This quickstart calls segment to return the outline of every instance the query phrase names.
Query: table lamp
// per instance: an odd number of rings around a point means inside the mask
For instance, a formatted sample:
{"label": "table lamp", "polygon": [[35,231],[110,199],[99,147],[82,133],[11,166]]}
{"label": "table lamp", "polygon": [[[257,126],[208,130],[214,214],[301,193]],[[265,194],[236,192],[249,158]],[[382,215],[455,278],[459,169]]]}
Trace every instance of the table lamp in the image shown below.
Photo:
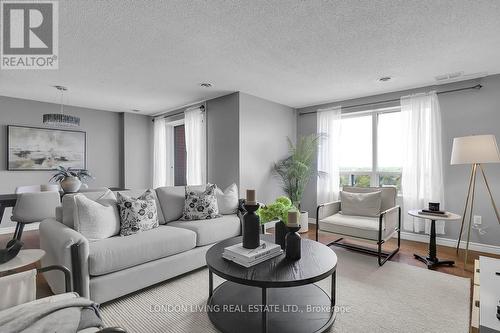
{"label": "table lamp", "polygon": [[491,192],[482,164],[487,163],[500,163],[500,155],[495,136],[493,135],[474,135],[454,138],[451,157],[451,165],[466,164],[471,164],[471,171],[468,189],[462,220],[459,238],[457,244],[457,253],[459,248],[467,213],[469,211],[469,220],[464,265],[464,269],[467,262],[469,244],[473,213],[476,182],[476,176],[479,168],[486,185],[498,222],[500,223],[500,216]]}

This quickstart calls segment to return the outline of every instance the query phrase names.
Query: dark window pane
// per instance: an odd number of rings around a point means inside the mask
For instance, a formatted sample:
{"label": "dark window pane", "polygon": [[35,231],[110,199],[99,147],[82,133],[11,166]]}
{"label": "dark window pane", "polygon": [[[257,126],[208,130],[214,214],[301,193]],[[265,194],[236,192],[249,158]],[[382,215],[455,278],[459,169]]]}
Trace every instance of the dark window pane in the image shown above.
{"label": "dark window pane", "polygon": [[184,125],[174,126],[174,180],[176,186],[186,186],[186,156],[185,133],[185,129]]}

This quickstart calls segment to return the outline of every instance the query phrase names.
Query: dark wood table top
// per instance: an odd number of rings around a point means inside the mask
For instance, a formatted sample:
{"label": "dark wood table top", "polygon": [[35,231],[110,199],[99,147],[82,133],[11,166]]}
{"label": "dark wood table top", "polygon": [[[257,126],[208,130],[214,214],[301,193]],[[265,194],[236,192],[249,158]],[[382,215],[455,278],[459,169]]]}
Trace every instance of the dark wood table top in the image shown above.
{"label": "dark wood table top", "polygon": [[[244,267],[230,261],[222,258],[223,248],[242,242],[242,237],[236,237],[218,243],[213,246],[207,251],[206,260],[208,268],[215,274],[227,280],[246,285],[269,288],[278,288],[299,286],[313,283],[322,280],[331,275],[336,269],[337,261],[337,257],[333,250],[322,244],[312,240],[302,238],[301,245],[301,259],[297,261],[291,261],[285,258],[285,254],[273,258],[249,268]],[[274,243],[274,236],[270,235],[261,235],[261,239]]]}

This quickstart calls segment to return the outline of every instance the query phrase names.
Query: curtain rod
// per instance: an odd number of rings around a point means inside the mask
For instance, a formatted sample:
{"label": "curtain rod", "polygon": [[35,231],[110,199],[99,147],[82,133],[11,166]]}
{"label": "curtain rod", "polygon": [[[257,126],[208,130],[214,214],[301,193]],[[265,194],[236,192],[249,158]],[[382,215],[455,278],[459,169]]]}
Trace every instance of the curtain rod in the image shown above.
{"label": "curtain rod", "polygon": [[[400,101],[400,98],[396,99],[394,99],[384,100],[376,102],[366,103],[342,107],[342,110],[359,107],[366,106],[382,104],[386,104],[387,103]],[[444,91],[438,92],[435,94],[443,94],[461,91],[475,89],[479,90],[483,87],[480,83],[476,85],[470,87],[460,88]],[[319,112],[317,110],[313,111],[299,113],[299,116],[304,115],[316,113]]]}
{"label": "curtain rod", "polygon": [[181,111],[175,112],[176,113],[163,114],[153,117],[152,121],[154,122],[154,119],[159,118],[167,118],[182,114],[186,111],[184,110],[193,109],[199,108],[203,110],[205,109],[205,107],[204,103],[196,107],[188,107],[185,109]]}

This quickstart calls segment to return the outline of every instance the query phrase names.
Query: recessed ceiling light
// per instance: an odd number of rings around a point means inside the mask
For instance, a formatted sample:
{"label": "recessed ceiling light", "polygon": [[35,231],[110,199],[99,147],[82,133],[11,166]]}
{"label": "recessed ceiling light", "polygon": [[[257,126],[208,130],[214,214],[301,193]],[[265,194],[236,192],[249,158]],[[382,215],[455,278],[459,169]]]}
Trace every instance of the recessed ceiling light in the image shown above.
{"label": "recessed ceiling light", "polygon": [[138,109],[132,109],[133,112],[140,112],[140,110]]}
{"label": "recessed ceiling light", "polygon": [[208,88],[212,87],[212,84],[211,83],[203,82],[205,83],[200,83],[200,86],[204,88]]}
{"label": "recessed ceiling light", "polygon": [[393,78],[389,76],[383,76],[385,77],[380,77],[378,80],[381,82],[386,82],[391,80]]}

